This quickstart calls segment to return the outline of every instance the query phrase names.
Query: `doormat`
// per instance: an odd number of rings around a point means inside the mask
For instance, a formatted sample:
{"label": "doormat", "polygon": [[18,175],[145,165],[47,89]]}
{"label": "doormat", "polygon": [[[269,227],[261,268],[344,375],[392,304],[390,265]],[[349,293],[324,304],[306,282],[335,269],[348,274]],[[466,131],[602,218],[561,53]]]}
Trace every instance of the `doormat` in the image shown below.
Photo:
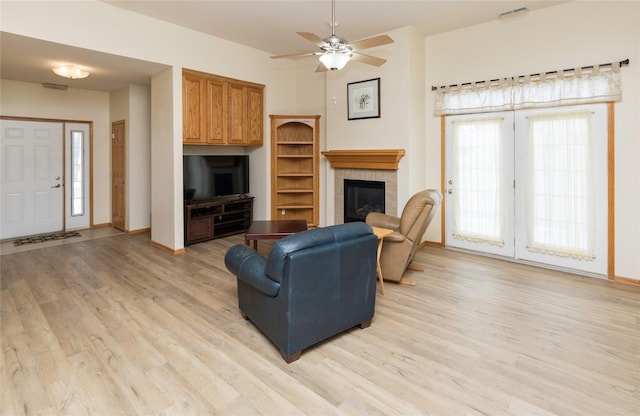
{"label": "doormat", "polygon": [[82,235],[77,231],[73,231],[69,232],[57,232],[46,234],[28,237],[17,239],[13,241],[14,246],[19,246],[36,243],[40,243],[49,241],[60,240],[73,237],[79,237]]}

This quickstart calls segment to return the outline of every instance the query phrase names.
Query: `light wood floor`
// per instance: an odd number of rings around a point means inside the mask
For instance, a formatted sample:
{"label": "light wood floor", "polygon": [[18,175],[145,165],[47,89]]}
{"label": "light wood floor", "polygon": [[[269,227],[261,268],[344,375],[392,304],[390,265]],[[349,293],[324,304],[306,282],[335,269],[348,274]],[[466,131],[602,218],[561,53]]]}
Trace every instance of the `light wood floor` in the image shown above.
{"label": "light wood floor", "polygon": [[[406,276],[418,281],[415,287],[386,283],[386,297],[378,296],[373,324],[367,329],[354,329],[303,352],[301,359],[288,366],[277,351],[238,311],[235,280],[221,262],[227,248],[244,240],[242,235],[190,246],[184,255],[174,257],[150,245],[148,234],[130,236],[121,235],[1,256],[2,346],[1,409],[3,415],[38,414],[150,415],[154,414],[291,415],[301,414],[464,415],[640,415],[640,288],[429,247],[418,253],[417,263],[425,267],[425,273],[410,271]],[[260,241],[260,251],[266,253],[270,243]]]}

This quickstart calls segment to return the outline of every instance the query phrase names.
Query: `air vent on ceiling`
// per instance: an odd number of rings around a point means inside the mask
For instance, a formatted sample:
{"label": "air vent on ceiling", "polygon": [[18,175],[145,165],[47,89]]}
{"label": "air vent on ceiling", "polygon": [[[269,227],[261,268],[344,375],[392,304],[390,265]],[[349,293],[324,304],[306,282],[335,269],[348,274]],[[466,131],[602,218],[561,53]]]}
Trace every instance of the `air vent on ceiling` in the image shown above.
{"label": "air vent on ceiling", "polygon": [[67,85],[51,83],[42,83],[43,87],[46,88],[61,90],[67,90],[68,88],[68,86]]}
{"label": "air vent on ceiling", "polygon": [[504,19],[511,18],[525,14],[528,12],[528,8],[525,6],[508,11],[499,14],[499,19]]}

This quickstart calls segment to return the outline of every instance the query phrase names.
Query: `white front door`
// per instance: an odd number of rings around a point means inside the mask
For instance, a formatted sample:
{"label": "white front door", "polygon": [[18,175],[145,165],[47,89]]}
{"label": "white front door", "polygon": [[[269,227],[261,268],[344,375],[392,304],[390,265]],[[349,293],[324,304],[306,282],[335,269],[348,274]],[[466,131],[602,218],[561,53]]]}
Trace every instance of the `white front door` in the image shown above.
{"label": "white front door", "polygon": [[63,123],[21,121],[15,120],[0,120],[1,140],[1,153],[0,157],[2,161],[1,178],[2,191],[0,233],[1,239],[58,231],[63,230]]}

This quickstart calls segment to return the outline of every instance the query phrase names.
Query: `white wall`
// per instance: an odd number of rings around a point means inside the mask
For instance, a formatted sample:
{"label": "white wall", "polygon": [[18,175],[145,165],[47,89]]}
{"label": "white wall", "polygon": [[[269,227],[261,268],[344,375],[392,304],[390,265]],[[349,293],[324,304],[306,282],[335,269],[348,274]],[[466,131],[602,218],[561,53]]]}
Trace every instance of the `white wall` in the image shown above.
{"label": "white wall", "polygon": [[[326,123],[327,127],[326,150],[381,149],[405,149],[407,153],[400,161],[398,172],[398,212],[402,211],[407,200],[416,192],[426,186],[423,158],[424,149],[423,140],[424,125],[419,121],[424,119],[424,78],[421,71],[423,67],[423,40],[414,29],[408,27],[388,32],[389,36],[394,40],[393,44],[370,49],[366,53],[389,60],[383,66],[377,67],[356,62],[349,62],[346,68],[340,71],[331,71],[327,75],[325,101],[326,107]],[[380,77],[380,118],[356,120],[348,120],[347,99],[347,84]],[[326,171],[326,187],[323,193],[325,204],[322,208],[326,213],[326,222],[332,224],[334,220],[334,170],[329,168],[323,158]]]}
{"label": "white wall", "polygon": [[[320,115],[319,126],[319,152],[327,150],[327,121],[325,103],[327,102],[326,97],[326,77],[324,72],[316,72],[319,63],[317,58],[313,57],[297,60],[295,68],[296,85],[295,92],[295,109],[281,114]],[[321,208],[319,211],[319,225],[323,226],[328,224],[327,219],[327,211],[324,207],[323,202],[326,198],[327,183],[326,178],[328,166],[328,162],[324,157],[320,156],[320,161],[319,166],[320,170],[319,175],[320,200]],[[331,222],[333,222],[333,215],[331,215]]]}
{"label": "white wall", "polygon": [[130,85],[110,94],[110,122],[125,120],[125,146],[126,152],[125,159],[126,171],[125,182],[126,186],[125,227],[127,231],[145,230],[150,227],[151,204],[150,200],[151,188],[151,168],[150,164],[151,140],[151,99],[150,86]]}
{"label": "white wall", "polygon": [[[630,59],[631,65],[622,68],[623,100],[615,105],[615,268],[617,276],[640,280],[640,179],[640,28],[640,3],[620,1],[594,2],[577,1],[533,12],[515,20],[498,21],[428,37],[425,44],[426,58],[425,80],[427,85],[443,85],[520,75]],[[440,118],[433,116],[433,94],[426,94],[426,139],[427,151],[425,159],[430,166],[440,166]]]}
{"label": "white wall", "polygon": [[128,134],[127,152],[128,192],[127,202],[128,230],[133,231],[148,229],[150,227],[151,205],[151,100],[150,86],[129,85],[129,102],[130,120]]}
{"label": "white wall", "polygon": [[92,148],[93,152],[93,220],[95,225],[101,225],[110,223],[110,164],[109,159],[110,147],[109,132],[110,128],[109,119],[109,93],[71,88],[65,91],[44,88],[41,84],[30,83],[6,80],[0,80],[0,103],[1,115],[6,116],[41,118],[93,122]]}
{"label": "white wall", "polygon": [[[167,248],[178,250],[183,247],[182,184],[181,156],[177,157],[180,145],[175,139],[175,132],[177,128],[175,124],[175,103],[174,94],[178,87],[181,74],[173,69],[168,69],[152,77],[151,91],[153,104],[151,114],[151,124],[154,130],[151,145],[151,198],[152,214],[151,219],[152,241]],[[174,241],[175,246],[166,243]],[[180,198],[175,197],[180,192]],[[181,102],[177,108],[181,109]]]}

